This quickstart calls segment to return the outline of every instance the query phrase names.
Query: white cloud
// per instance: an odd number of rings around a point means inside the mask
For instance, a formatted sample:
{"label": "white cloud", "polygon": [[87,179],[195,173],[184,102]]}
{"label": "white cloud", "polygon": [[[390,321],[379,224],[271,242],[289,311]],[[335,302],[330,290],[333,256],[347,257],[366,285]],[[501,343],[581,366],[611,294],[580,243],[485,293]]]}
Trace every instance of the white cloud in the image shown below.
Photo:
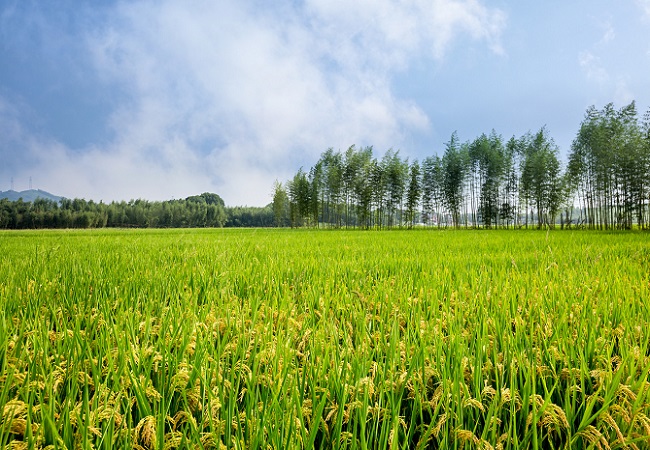
{"label": "white cloud", "polygon": [[599,84],[603,84],[609,81],[609,74],[603,66],[600,58],[589,51],[580,52],[579,59],[579,63],[586,75],[588,80],[595,82]]}
{"label": "white cloud", "polygon": [[636,0],[637,5],[640,7],[648,19],[650,19],[650,0]]}
{"label": "white cloud", "polygon": [[188,196],[198,192],[212,182],[202,169],[202,163],[194,152],[182,141],[172,140],[152,151],[143,151],[142,147],[135,149],[129,145],[117,144],[103,148],[88,148],[83,151],[75,151],[56,141],[30,133],[21,123],[18,112],[7,101],[0,98],[0,144],[2,164],[0,169],[3,185],[9,183],[9,179],[15,180],[15,190],[28,189],[28,180],[33,179],[34,188],[44,189],[69,198],[80,197],[98,200],[145,198],[155,200],[169,199],[172,195]]}
{"label": "white cloud", "polygon": [[621,105],[628,104],[636,98],[628,82],[628,76],[622,76],[612,75],[604,68],[601,58],[588,51],[579,54],[579,63],[586,75],[588,81],[593,82],[601,93],[610,101],[614,101],[615,104]]}
{"label": "white cloud", "polygon": [[475,0],[460,1],[454,0],[421,0],[405,1],[383,0],[361,0],[353,2],[342,0],[334,0],[326,2],[315,0],[307,0],[306,4],[314,25],[325,41],[334,47],[328,50],[337,58],[349,64],[355,64],[359,59],[363,60],[368,59],[375,64],[382,62],[390,66],[397,64],[407,64],[410,57],[422,51],[429,53],[437,58],[444,56],[454,38],[459,34],[464,33],[475,39],[485,40],[493,51],[499,53],[503,52],[500,42],[500,35],[506,21],[505,14],[498,9],[489,9],[480,2]]}
{"label": "white cloud", "polygon": [[604,29],[603,36],[601,39],[601,43],[605,44],[610,42],[614,40],[616,36],[616,33],[614,28],[610,22],[607,22],[603,25]]}
{"label": "white cloud", "polygon": [[391,76],[419,58],[445,58],[451,45],[461,35],[486,44],[492,52],[501,53],[500,34],[505,25],[505,14],[476,0],[397,0],[321,1],[257,3],[198,0],[189,2],[143,0],[119,3],[101,27],[89,33],[87,45],[99,74],[108,87],[118,86],[128,99],[116,109],[109,120],[117,138],[109,145],[79,153],[45,141],[31,142],[30,152],[48,152],[39,162],[43,174],[51,168],[51,186],[70,185],[70,190],[95,199],[167,198],[211,190],[222,195],[228,204],[264,204],[269,201],[273,179],[290,177],[301,164],[310,165],[327,147],[344,148],[352,144],[372,144],[380,151],[390,147],[399,148],[411,133],[426,131],[430,126],[428,117],[415,103],[395,97],[391,87]]}

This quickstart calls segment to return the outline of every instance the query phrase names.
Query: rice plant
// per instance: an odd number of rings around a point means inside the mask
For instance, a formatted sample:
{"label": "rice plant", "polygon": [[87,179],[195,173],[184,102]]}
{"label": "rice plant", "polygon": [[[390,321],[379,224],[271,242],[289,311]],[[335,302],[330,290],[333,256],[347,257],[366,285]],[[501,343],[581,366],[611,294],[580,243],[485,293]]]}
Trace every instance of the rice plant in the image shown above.
{"label": "rice plant", "polygon": [[199,448],[483,449],[566,448],[650,448],[650,274],[650,242],[644,233],[504,231],[391,231],[387,232],[278,230],[104,230],[76,231],[2,232],[0,236],[0,445],[5,448],[129,448],[144,449]]}

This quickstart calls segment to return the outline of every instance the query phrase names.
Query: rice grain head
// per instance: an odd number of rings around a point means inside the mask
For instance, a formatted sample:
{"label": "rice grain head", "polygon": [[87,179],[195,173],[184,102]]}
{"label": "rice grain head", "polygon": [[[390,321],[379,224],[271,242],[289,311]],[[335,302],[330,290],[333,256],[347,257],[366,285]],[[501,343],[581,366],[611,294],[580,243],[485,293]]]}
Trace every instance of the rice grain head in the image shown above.
{"label": "rice grain head", "polygon": [[136,443],[142,445],[143,448],[147,449],[151,449],[155,448],[157,443],[156,432],[156,421],[155,417],[150,415],[140,420],[138,424],[135,429],[135,437]]}

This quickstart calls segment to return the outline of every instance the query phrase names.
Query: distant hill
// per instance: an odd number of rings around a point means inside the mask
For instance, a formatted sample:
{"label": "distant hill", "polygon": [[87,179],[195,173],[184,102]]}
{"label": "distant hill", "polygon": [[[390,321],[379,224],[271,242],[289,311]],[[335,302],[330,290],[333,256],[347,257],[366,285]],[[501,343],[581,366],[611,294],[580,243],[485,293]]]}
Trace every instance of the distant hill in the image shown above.
{"label": "distant hill", "polygon": [[4,191],[0,191],[0,200],[5,198],[11,201],[18,201],[21,197],[24,202],[32,202],[38,198],[42,198],[52,200],[59,203],[62,197],[57,196],[42,190],[38,189],[32,189],[19,192],[12,190]]}

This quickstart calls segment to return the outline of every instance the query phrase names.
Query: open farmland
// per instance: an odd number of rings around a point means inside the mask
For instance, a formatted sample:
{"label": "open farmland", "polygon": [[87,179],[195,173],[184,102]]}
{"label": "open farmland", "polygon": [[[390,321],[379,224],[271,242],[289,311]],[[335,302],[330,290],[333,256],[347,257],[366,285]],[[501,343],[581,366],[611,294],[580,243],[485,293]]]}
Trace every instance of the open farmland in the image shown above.
{"label": "open farmland", "polygon": [[394,231],[390,232],[258,230],[107,230],[99,231],[3,232],[0,236],[0,446],[12,448],[288,448],[650,448],[650,238],[644,233],[505,231]]}

